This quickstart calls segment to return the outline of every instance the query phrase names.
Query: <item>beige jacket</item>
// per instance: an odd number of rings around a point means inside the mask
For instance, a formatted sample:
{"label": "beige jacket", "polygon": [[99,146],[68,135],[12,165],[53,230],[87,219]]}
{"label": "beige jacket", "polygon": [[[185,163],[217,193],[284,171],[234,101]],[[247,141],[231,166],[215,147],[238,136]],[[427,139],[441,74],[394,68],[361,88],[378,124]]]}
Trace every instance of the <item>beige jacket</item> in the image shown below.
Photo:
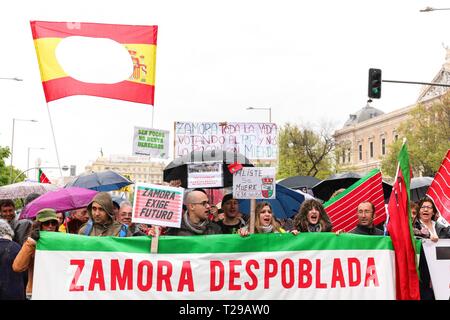
{"label": "beige jacket", "polygon": [[33,278],[34,265],[34,261],[36,246],[36,241],[28,236],[21,249],[17,255],[13,263],[12,267],[15,272],[22,272],[28,270],[28,282],[26,288],[26,294],[31,296],[32,292]]}

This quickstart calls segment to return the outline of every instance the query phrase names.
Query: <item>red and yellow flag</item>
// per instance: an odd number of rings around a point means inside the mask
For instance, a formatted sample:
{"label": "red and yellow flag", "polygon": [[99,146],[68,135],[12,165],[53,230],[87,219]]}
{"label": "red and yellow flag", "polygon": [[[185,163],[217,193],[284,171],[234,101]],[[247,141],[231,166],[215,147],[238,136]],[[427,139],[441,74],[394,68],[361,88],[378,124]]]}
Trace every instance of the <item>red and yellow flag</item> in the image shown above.
{"label": "red and yellow flag", "polygon": [[[154,105],[155,62],[156,60],[157,26],[144,26],[86,23],[31,21],[31,27],[40,69],[44,92],[47,102],[74,95],[88,95],[128,101],[139,103]],[[71,77],[63,70],[56,57],[56,49],[61,40],[71,36],[77,36],[99,38],[109,38],[123,45],[128,51],[133,62],[133,73],[129,79],[114,84],[88,83],[79,81]]]}

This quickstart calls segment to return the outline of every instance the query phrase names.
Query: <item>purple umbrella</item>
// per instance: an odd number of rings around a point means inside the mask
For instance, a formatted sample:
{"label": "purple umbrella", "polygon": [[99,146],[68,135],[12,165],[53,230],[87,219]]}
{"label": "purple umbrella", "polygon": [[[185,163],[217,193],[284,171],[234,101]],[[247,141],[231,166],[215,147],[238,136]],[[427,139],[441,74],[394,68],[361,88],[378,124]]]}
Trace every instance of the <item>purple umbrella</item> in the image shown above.
{"label": "purple umbrella", "polygon": [[76,187],[69,187],[59,190],[45,193],[44,195],[40,196],[25,206],[20,215],[20,219],[31,218],[35,217],[38,211],[44,208],[53,208],[57,212],[62,212],[82,208],[87,206],[98,192],[94,190]]}

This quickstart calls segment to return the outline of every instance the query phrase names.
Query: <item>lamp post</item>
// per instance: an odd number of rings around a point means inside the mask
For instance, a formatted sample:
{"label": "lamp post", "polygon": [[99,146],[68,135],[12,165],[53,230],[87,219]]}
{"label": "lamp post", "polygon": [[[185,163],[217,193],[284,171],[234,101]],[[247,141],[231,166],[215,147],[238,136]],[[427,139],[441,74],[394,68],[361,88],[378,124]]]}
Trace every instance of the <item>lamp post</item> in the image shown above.
{"label": "lamp post", "polygon": [[[28,147],[27,160],[27,170],[29,169],[30,152],[31,149],[40,150],[44,150],[46,149],[41,147],[41,148]],[[29,178],[29,174],[27,171],[27,177]]]}
{"label": "lamp post", "polygon": [[23,81],[23,79],[16,77],[10,78],[12,77],[0,77],[1,80],[8,80],[19,81]]}
{"label": "lamp post", "polygon": [[59,169],[65,171],[66,171],[70,168],[66,165],[65,165],[60,168],[61,167],[39,167],[41,166],[29,168],[28,169],[21,172],[16,176],[12,182],[13,183],[15,183],[18,177],[22,176],[20,175],[24,175],[29,171],[35,169]]}
{"label": "lamp post", "polygon": [[271,120],[271,107],[266,108],[254,107],[248,107],[245,109],[250,110],[268,110],[269,112],[269,123],[273,122]]}
{"label": "lamp post", "polygon": [[12,182],[13,168],[13,157],[14,139],[15,121],[25,121],[34,122],[38,122],[37,120],[29,119],[19,119],[13,118],[12,137],[11,150],[10,169],[10,180],[9,178],[10,183]]}
{"label": "lamp post", "polygon": [[426,9],[421,9],[420,12],[428,12],[440,10],[450,10],[450,8],[434,8],[427,6],[429,7],[424,8]]}

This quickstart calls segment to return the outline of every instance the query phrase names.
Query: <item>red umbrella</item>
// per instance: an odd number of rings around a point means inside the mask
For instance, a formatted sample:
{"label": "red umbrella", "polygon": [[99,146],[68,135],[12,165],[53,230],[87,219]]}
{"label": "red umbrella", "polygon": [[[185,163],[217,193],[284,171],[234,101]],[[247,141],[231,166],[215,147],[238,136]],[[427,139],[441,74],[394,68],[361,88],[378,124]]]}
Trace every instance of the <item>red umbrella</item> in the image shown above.
{"label": "red umbrella", "polygon": [[78,187],[70,187],[51,192],[48,192],[29,203],[22,211],[20,215],[20,219],[31,218],[35,217],[38,211],[44,208],[53,208],[57,212],[62,212],[86,207],[92,200],[97,193],[97,191]]}

